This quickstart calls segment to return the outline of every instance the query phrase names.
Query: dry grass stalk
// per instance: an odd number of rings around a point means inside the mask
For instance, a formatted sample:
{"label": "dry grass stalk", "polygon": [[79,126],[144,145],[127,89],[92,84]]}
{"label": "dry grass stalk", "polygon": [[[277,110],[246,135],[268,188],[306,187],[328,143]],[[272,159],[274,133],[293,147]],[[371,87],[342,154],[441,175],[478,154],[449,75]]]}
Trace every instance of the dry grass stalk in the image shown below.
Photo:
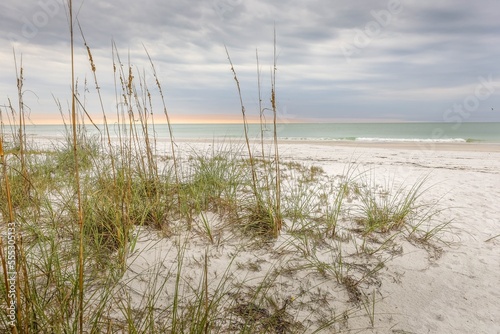
{"label": "dry grass stalk", "polygon": [[225,48],[226,52],[236,84],[240,103],[243,121],[245,139],[249,157],[250,165],[251,165],[252,183],[253,190],[256,200],[258,208],[261,206],[261,201],[258,190],[257,185],[256,167],[252,152],[250,145],[249,137],[248,132],[248,124],[246,116],[246,111],[243,102],[241,90],[239,81],[230,56],[226,46]]}
{"label": "dry grass stalk", "polygon": [[[174,171],[176,183],[178,188],[180,185],[180,179],[179,174],[177,157],[176,156],[175,143],[169,114],[167,110],[164,96],[162,87],[160,82],[153,62],[146,48],[145,47],[145,51],[149,59],[157,87],[158,87],[163,107],[163,110],[167,121],[167,125],[169,130],[170,143],[172,152],[172,156],[174,165]],[[179,209],[181,205],[180,200],[180,195],[177,197]]]}
{"label": "dry grass stalk", "polygon": [[264,115],[264,111],[265,111],[262,106],[261,87],[260,71],[259,58],[258,51],[256,48],[256,58],[257,72],[258,96],[259,102],[258,100],[259,110],[260,129],[261,145],[261,151],[262,159],[265,160],[264,138],[264,126],[265,122]]}
{"label": "dry grass stalk", "polygon": [[78,325],[79,333],[83,333],[83,321],[84,317],[83,313],[84,307],[84,227],[83,225],[84,221],[81,194],[79,169],[78,150],[77,127],[76,95],[74,53],[74,34],[73,11],[73,0],[68,0],[69,18],[71,63],[71,89],[72,93],[71,106],[71,117],[73,146],[74,168],[74,181],[77,199],[78,222],[79,226],[79,242],[78,265],[78,307],[77,311],[78,317]]}
{"label": "dry grass stalk", "polygon": [[22,58],[21,58],[19,71],[18,71],[16,55],[14,51],[14,58],[16,74],[18,94],[19,114],[19,151],[20,155],[21,169],[23,176],[27,175],[26,169],[25,152],[26,143],[25,136],[25,118],[23,96],[23,87],[24,79],[23,75]]}
{"label": "dry grass stalk", "polygon": [[273,62],[272,81],[271,100],[271,104],[273,112],[273,125],[274,143],[275,173],[275,185],[276,189],[275,200],[275,235],[278,236],[280,232],[282,225],[281,202],[281,178],[280,173],[279,154],[277,134],[277,116],[276,93],[276,72],[277,68],[276,41],[276,30],[274,30],[274,43]]}
{"label": "dry grass stalk", "polygon": [[78,24],[82,38],[84,42],[84,46],[86,47],[93,76],[96,90],[98,94],[99,101],[105,129],[106,133],[108,148],[110,157],[113,176],[114,181],[116,186],[115,163],[114,153],[112,155],[112,148],[111,139],[106,113],[104,109],[104,106],[101,93],[100,87],[98,83],[95,63],[94,63],[90,47],[88,45],[82,30],[80,24]]}
{"label": "dry grass stalk", "polygon": [[[4,152],[3,145],[3,132],[0,135],[0,157],[3,171],[6,197],[8,208],[8,226],[12,226],[12,224],[15,224],[15,218],[14,211],[12,203],[11,190],[9,179],[7,163]],[[7,268],[7,264],[6,257],[3,251],[3,242],[0,236],[0,256],[2,264],[5,287],[9,287],[8,280],[9,276]],[[19,283],[19,279],[17,278],[15,283],[16,285],[16,305],[20,305]],[[17,234],[14,240],[14,258],[18,258],[16,243],[17,241]],[[12,305],[11,294],[7,292],[6,300],[8,305]],[[21,307],[17,307],[17,322],[21,319],[22,314],[20,314]],[[18,323],[16,323],[15,326],[11,326],[11,332],[16,334],[18,333],[17,329]],[[16,262],[16,270],[17,268],[17,260]]]}

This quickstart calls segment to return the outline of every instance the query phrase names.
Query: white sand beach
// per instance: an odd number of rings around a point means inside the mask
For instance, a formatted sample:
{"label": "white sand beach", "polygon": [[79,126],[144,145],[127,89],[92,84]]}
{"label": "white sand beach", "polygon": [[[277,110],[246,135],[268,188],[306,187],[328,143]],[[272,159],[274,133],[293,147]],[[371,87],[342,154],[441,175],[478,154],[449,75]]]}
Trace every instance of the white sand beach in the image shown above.
{"label": "white sand beach", "polygon": [[[284,142],[279,145],[282,165],[290,162],[323,168],[327,178],[340,178],[352,165],[365,176],[359,179],[396,190],[401,185],[411,186],[426,176],[425,186],[429,188],[419,200],[440,211],[429,221],[429,230],[445,221],[452,221],[429,242],[413,242],[403,233],[394,235],[394,243],[371,257],[358,250],[366,242],[373,248],[377,240],[364,240],[359,236],[342,239],[304,242],[304,237],[294,234],[291,220],[286,221],[280,237],[258,248],[249,247],[225,227],[217,228],[220,224],[217,216],[209,214],[204,218],[212,225],[215,242],[209,242],[196,221],[192,232],[179,238],[165,238],[150,230],[142,230],[135,249],[129,259],[130,268],[123,279],[124,285],[136,291],[133,300],[139,304],[144,297],[145,280],[151,279],[150,268],[160,265],[166,272],[176,268],[176,244],[185,239],[183,270],[183,284],[198,286],[203,280],[205,254],[207,254],[209,296],[214,296],[223,277],[230,277],[227,281],[244,287],[218,297],[231,300],[226,317],[217,324],[231,332],[249,303],[245,298],[256,293],[251,289],[260,287],[276,305],[261,311],[269,317],[283,307],[287,298],[291,300],[286,309],[288,322],[297,325],[290,332],[312,332],[335,318],[335,324],[320,332],[373,333],[500,333],[500,293],[498,286],[500,275],[500,211],[497,206],[500,195],[500,146],[481,144],[442,144],[424,148],[419,143]],[[194,148],[199,152],[212,146],[209,142],[184,141],[178,143],[181,152]],[[350,290],[346,280],[334,281],[338,272],[361,282]],[[344,259],[344,267],[327,266],[326,272],[319,271],[317,263],[342,265],[337,262],[339,248]],[[356,219],[355,209],[344,214],[345,235],[349,234],[349,219]],[[372,275],[364,275],[379,259],[384,265]],[[169,276],[165,288],[168,292],[174,289],[174,277]],[[261,285],[266,275],[273,277],[268,286]],[[317,259],[316,265],[312,265],[309,257]],[[277,276],[273,276],[273,268],[279,268]],[[388,238],[381,234],[372,239]]]}
{"label": "white sand beach", "polygon": [[392,177],[403,182],[412,181],[420,175],[429,173],[431,183],[436,184],[428,194],[430,200],[439,200],[441,206],[448,207],[447,214],[452,219],[453,235],[446,236],[453,242],[449,247],[443,247],[441,256],[437,259],[431,259],[421,250],[409,248],[404,250],[402,256],[394,259],[388,266],[393,273],[399,273],[400,281],[385,279],[380,290],[384,299],[379,305],[378,325],[382,328],[373,332],[418,333],[498,333],[500,329],[500,310],[498,285],[500,274],[500,237],[486,241],[500,233],[500,211],[497,206],[500,195],[500,154],[498,145],[489,146],[460,144],[450,145],[435,145],[433,150],[419,150],[417,145],[390,145],[363,145],[354,149],[335,146],[299,145],[283,149],[292,158],[313,161],[331,172],[335,172],[335,165],[346,163],[354,157],[363,165],[374,169],[374,174],[380,177]]}

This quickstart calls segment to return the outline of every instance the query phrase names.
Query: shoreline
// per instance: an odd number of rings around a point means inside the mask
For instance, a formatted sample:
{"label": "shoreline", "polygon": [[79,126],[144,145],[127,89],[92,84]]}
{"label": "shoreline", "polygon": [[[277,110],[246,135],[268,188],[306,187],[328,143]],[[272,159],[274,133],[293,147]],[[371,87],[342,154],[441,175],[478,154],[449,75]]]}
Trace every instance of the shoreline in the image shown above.
{"label": "shoreline", "polygon": [[[500,143],[489,143],[475,142],[471,143],[461,142],[448,143],[438,142],[405,142],[401,141],[383,142],[353,141],[338,141],[316,140],[282,140],[278,139],[278,145],[317,145],[331,147],[371,148],[382,149],[399,149],[425,151],[460,151],[483,152],[500,152]],[[175,141],[179,143],[243,143],[245,139],[222,138],[206,139],[184,138],[176,138]],[[261,143],[256,139],[251,139],[251,143]],[[267,139],[265,143],[272,143],[272,140]]]}
{"label": "shoreline", "polygon": [[[488,143],[443,143],[411,142],[375,142],[353,141],[355,142],[347,141],[329,142],[315,141],[305,141],[306,144],[322,145],[332,147],[336,146],[349,147],[375,148],[380,149],[398,149],[434,151],[469,151],[492,152],[500,152],[500,144]],[[286,141],[280,143],[287,144],[300,145],[302,141]]]}

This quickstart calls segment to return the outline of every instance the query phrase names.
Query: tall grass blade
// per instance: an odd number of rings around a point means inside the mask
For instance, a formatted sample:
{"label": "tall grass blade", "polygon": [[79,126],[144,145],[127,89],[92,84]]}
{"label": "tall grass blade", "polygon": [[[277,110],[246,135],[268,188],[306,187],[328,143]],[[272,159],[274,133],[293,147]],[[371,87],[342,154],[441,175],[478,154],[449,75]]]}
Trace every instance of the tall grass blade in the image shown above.
{"label": "tall grass blade", "polygon": [[84,315],[83,316],[84,304],[84,227],[80,182],[79,168],[78,149],[77,126],[76,95],[75,65],[74,44],[73,0],[68,0],[69,14],[70,41],[71,63],[71,90],[72,94],[71,105],[71,118],[73,141],[74,169],[74,181],[77,199],[77,206],[79,230],[79,242],[78,265],[78,307],[77,311],[78,317],[78,327],[79,333],[83,333]]}
{"label": "tall grass blade", "polygon": [[227,48],[225,45],[225,50],[230,64],[232,73],[233,73],[237,88],[241,108],[244,130],[245,140],[248,152],[251,167],[252,183],[253,192],[257,203],[257,207],[260,208],[261,204],[261,200],[259,194],[257,184],[257,179],[255,162],[253,156],[252,150],[251,150],[249,137],[248,130],[248,124],[246,116],[246,111],[244,105],[239,81],[235,70],[230,56]]}

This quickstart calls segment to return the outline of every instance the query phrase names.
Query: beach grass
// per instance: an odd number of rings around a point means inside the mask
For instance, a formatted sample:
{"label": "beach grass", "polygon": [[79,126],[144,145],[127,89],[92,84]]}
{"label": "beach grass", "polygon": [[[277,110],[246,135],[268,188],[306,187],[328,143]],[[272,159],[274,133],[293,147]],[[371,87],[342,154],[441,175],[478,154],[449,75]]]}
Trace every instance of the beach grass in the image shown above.
{"label": "beach grass", "polygon": [[[429,242],[442,231],[432,220],[440,206],[420,204],[419,198],[426,193],[422,183],[395,191],[396,197],[350,176],[332,178],[319,169],[297,164],[284,164],[282,203],[285,230],[276,237],[272,212],[256,212],[250,165],[243,145],[213,143],[206,151],[184,151],[179,170],[180,184],[175,181],[172,159],[155,158],[155,169],[144,168],[142,161],[147,157],[146,149],[113,148],[115,171],[111,166],[110,153],[106,145],[89,150],[82,158],[82,209],[84,220],[84,315],[93,321],[87,330],[103,333],[105,328],[127,332],[223,332],[231,325],[241,332],[274,331],[284,326],[296,333],[323,328],[313,305],[320,302],[332,310],[340,306],[333,303],[332,290],[344,301],[344,311],[350,314],[362,314],[373,322],[374,296],[378,273],[398,253],[393,251],[408,238],[428,236]],[[76,310],[78,235],[74,184],[68,171],[74,163],[68,157],[67,148],[63,145],[48,154],[30,154],[26,164],[33,196],[17,197],[18,202],[11,210],[24,239],[19,247],[25,255],[18,257],[18,266],[27,273],[20,276],[19,303],[30,309],[18,321],[19,325],[52,328],[56,331],[74,331]],[[14,154],[7,154],[3,184],[22,184],[18,160]],[[153,258],[149,266],[137,268],[133,259],[150,258],[145,249],[165,249],[161,242],[169,243],[172,251],[161,258]],[[297,286],[291,290],[283,289],[283,281],[313,274],[317,286]],[[8,194],[2,190],[2,215],[9,215]],[[264,199],[269,189],[264,179],[256,187]],[[335,314],[329,328],[340,328],[343,322]],[[395,212],[395,217],[380,214],[382,204]],[[139,240],[147,235],[157,240],[147,247]],[[1,322],[4,329],[9,329],[7,314],[3,313]],[[324,302],[311,297],[318,293],[325,294]],[[256,169],[260,173],[268,167],[261,163]],[[222,256],[227,258],[223,265],[215,261]],[[64,315],[55,311],[62,307],[68,310]],[[230,320],[223,324],[220,319],[228,314]],[[428,224],[434,224],[435,231],[427,229]],[[192,278],[193,270],[203,274]],[[289,298],[285,311],[279,312]],[[203,258],[191,258],[201,252]],[[123,150],[133,150],[122,157]],[[144,287],[144,292],[137,292],[138,287]]]}
{"label": "beach grass", "polygon": [[[271,98],[268,107],[259,99],[259,114],[273,113],[273,141],[250,138],[247,131],[247,116],[236,71],[226,49],[239,96],[245,137],[243,143],[215,142],[204,150],[177,145],[172,130],[160,79],[148,54],[169,131],[167,148],[160,150],[150,111],[149,89],[131,65],[121,63],[117,46],[113,44],[113,61],[117,110],[107,111],[101,104],[105,131],[95,138],[86,133],[86,126],[94,123],[77,99],[76,75],[73,71],[70,119],[65,140],[46,148],[27,141],[23,131],[26,116],[23,110],[23,67],[18,68],[19,108],[10,105],[8,112],[16,117],[6,119],[2,112],[0,146],[2,169],[0,204],[2,220],[11,224],[13,239],[1,239],[2,278],[0,288],[3,304],[16,306],[12,315],[6,307],[0,308],[0,330],[14,333],[288,333],[336,332],[349,329],[349,319],[358,319],[367,328],[376,326],[376,295],[380,286],[379,273],[400,252],[401,244],[415,240],[427,245],[437,241],[450,222],[435,221],[443,207],[422,200],[428,190],[426,177],[407,186],[379,185],[353,162],[340,177],[328,175],[321,167],[281,160],[277,136],[276,49],[271,77]],[[109,113],[116,113],[120,124],[118,134],[112,137],[107,122]],[[90,46],[84,41],[97,93],[100,88]],[[13,262],[16,275],[12,286],[9,267]],[[258,68],[259,96],[260,92],[260,72]]]}

